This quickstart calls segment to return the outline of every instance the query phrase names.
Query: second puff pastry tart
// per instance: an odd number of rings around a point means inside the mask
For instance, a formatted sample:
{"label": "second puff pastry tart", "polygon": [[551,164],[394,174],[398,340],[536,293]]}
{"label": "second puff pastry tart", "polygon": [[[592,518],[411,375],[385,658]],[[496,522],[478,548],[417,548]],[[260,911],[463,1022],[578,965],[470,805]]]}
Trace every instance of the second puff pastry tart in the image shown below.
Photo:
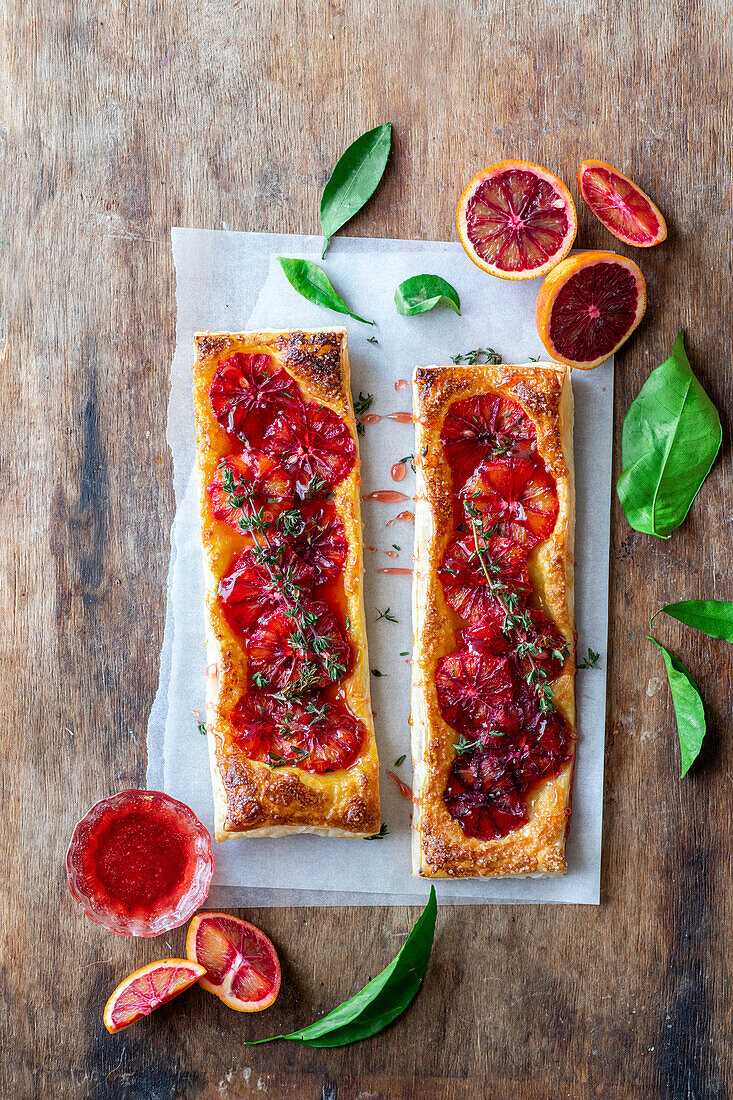
{"label": "second puff pastry tart", "polygon": [[569,821],[576,732],[573,591],[573,525],[574,519],[572,401],[569,371],[559,364],[535,363],[524,366],[437,366],[417,368],[413,380],[417,467],[416,544],[413,602],[414,643],[412,693],[414,783],[413,874],[432,877],[561,874],[566,871],[564,848]]}

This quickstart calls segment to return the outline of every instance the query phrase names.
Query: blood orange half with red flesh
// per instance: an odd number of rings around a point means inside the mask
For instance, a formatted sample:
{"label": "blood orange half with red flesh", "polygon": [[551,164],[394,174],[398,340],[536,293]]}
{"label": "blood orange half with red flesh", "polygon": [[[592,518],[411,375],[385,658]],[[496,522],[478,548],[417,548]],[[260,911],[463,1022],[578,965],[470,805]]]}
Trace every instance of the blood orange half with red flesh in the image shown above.
{"label": "blood orange half with red flesh", "polygon": [[503,456],[528,457],[536,451],[536,431],[534,425],[516,402],[494,395],[486,394],[458,400],[452,404],[443,424],[441,442],[452,471],[454,491],[459,489],[482,461]]}
{"label": "blood orange half with red flesh", "polygon": [[189,927],[186,943],[187,956],[206,970],[199,983],[203,988],[219,997],[227,1006],[235,1010],[249,1012],[260,1011],[271,1006],[277,998],[281,982],[281,968],[277,953],[270,939],[259,929],[248,922],[223,912],[204,912],[195,916]]}
{"label": "blood orange half with red flesh", "polygon": [[343,525],[331,502],[316,502],[304,506],[301,511],[283,513],[270,532],[271,541],[276,545],[287,546],[287,558],[293,580],[297,583],[319,585],[334,579],[342,570],[348,551],[348,544]]}
{"label": "blood orange half with red flesh", "polygon": [[463,247],[474,263],[489,273],[507,279],[526,279],[544,275],[569,252],[576,234],[577,222],[575,207],[570,193],[559,178],[541,166],[525,161],[502,161],[485,168],[472,179],[462,194],[457,207],[457,228]]}
{"label": "blood orange half with red flesh", "polygon": [[287,413],[300,403],[299,389],[287,372],[279,368],[274,368],[271,357],[263,354],[255,355],[237,353],[218,365],[209,390],[212,409],[217,420],[228,433],[244,439],[251,447],[259,449],[267,427],[281,413]]}
{"label": "blood orange half with red flesh", "polygon": [[460,535],[453,538],[448,545],[438,572],[448,603],[464,620],[478,622],[496,609],[498,599],[506,590],[528,592],[530,587],[525,549],[512,539],[501,536],[492,536],[488,539],[478,538],[478,547],[472,535]]}
{"label": "blood orange half with red flesh", "polygon": [[542,283],[536,302],[536,324],[541,340],[551,357],[578,369],[593,369],[610,357],[628,338],[643,318],[646,307],[646,284],[639,267],[630,259],[608,252],[587,252],[569,257],[555,268]]}
{"label": "blood orange half with red flesh", "polygon": [[618,239],[627,244],[638,247],[651,247],[663,241],[667,235],[667,226],[662,213],[645,192],[627,176],[609,164],[598,160],[586,160],[580,166],[577,176],[578,187],[582,200],[598,220]]}
{"label": "blood orange half with red flesh", "polygon": [[292,484],[288,475],[269,455],[255,451],[246,451],[238,455],[227,456],[219,462],[214,476],[207,488],[214,517],[241,533],[248,533],[262,521],[270,523],[282,512],[292,506],[293,500]]}
{"label": "blood orange half with red flesh", "polygon": [[299,497],[304,498],[318,492],[331,490],[351,473],[356,459],[356,446],[346,423],[331,409],[313,402],[308,402],[280,416],[266,432],[263,447],[273,455],[294,480]]}
{"label": "blood orange half with red flesh", "polygon": [[506,658],[493,655],[485,651],[462,649],[438,660],[436,671],[436,686],[438,703],[442,716],[449,725],[460,733],[473,737],[489,734],[492,729],[503,731],[517,727],[517,714],[513,702],[513,686],[509,662]]}
{"label": "blood orange half with red flesh", "polygon": [[324,603],[303,601],[301,611],[296,615],[277,610],[263,619],[247,640],[247,650],[252,673],[263,679],[269,688],[280,690],[294,683],[314,691],[342,678],[350,663],[350,647],[331,609]]}
{"label": "blood orange half with red flesh", "polygon": [[485,532],[494,530],[524,546],[527,552],[553,532],[558,512],[558,500],[554,481],[548,473],[533,461],[521,458],[488,460],[484,462],[466,484],[460,495],[469,518],[478,513]]}

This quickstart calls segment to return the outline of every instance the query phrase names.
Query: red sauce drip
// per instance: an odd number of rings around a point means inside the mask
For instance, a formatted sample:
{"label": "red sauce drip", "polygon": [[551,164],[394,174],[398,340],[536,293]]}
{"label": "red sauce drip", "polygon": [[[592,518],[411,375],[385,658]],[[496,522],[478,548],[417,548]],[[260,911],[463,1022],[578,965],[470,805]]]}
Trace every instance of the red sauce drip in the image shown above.
{"label": "red sauce drip", "polygon": [[407,388],[411,385],[410,381],[406,379],[400,379],[395,382],[395,390],[398,392]]}
{"label": "red sauce drip", "polygon": [[394,481],[398,482],[403,480],[406,475],[406,467],[405,463],[400,461],[394,464],[391,469],[391,476]]}
{"label": "red sauce drip", "polygon": [[376,571],[382,574],[389,575],[412,576],[412,570],[404,568],[387,567],[385,568],[381,568]]}
{"label": "red sauce drip", "polygon": [[414,522],[414,513],[407,511],[403,511],[385,524],[386,527],[390,527],[399,521],[406,522]]}
{"label": "red sauce drip", "polygon": [[362,498],[365,501],[372,501],[388,503],[398,503],[410,499],[407,495],[395,490],[378,490]]}
{"label": "red sauce drip", "polygon": [[387,414],[386,419],[405,424],[415,422],[412,414],[408,412],[394,412],[396,413]]}
{"label": "red sauce drip", "polygon": [[379,553],[390,558],[396,558],[399,556],[397,551],[393,550],[382,550],[376,547],[370,546],[366,547],[367,551],[374,553]]}
{"label": "red sauce drip", "polygon": [[398,788],[400,795],[406,800],[413,802],[413,792],[411,787],[392,771],[390,769],[387,774],[394,781]]}
{"label": "red sauce drip", "polygon": [[360,418],[364,424],[372,424],[381,421],[382,417],[377,414],[368,414]]}
{"label": "red sauce drip", "polygon": [[166,808],[156,808],[154,804],[148,803],[134,808],[127,807],[109,811],[100,821],[90,836],[83,858],[83,867],[88,887],[103,907],[123,912],[144,913],[152,919],[158,912],[168,908],[189,889],[195,866],[193,838]]}

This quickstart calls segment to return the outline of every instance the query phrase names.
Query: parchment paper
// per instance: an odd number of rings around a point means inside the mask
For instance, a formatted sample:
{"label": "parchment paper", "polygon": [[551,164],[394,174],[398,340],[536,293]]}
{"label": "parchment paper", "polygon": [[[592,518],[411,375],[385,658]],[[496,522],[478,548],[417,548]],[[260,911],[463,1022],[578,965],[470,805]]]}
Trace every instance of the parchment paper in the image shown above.
{"label": "parchment paper", "polygon": [[[148,787],[162,789],[190,805],[205,824],[214,827],[206,739],[199,734],[193,711],[204,716],[205,668],[202,561],[194,468],[194,431],[191,379],[194,330],[347,326],[354,390],[374,393],[374,413],[411,410],[411,388],[395,389],[397,380],[409,379],[415,364],[446,363],[454,354],[490,344],[508,363],[546,357],[534,326],[534,306],[539,280],[515,284],[486,276],[468,260],[460,244],[337,237],[321,265],[354,312],[377,322],[373,328],[310,304],[289,286],[275,257],[282,254],[320,261],[320,238],[295,236],[173,229],[172,240],[177,282],[177,339],[171,374],[167,437],[173,454],[176,514],[173,526],[166,623],[158,691],[148,726]],[[410,783],[409,712],[410,665],[398,654],[411,648],[410,577],[379,574],[380,567],[411,566],[413,525],[402,521],[386,528],[386,522],[413,505],[411,500],[399,504],[363,503],[364,544],[384,550],[400,546],[398,559],[365,551],[365,593],[371,666],[385,675],[371,680],[381,771],[382,816],[390,835],[378,840],[343,840],[304,836],[274,839],[231,840],[215,846],[216,865],[210,902],[221,905],[407,904],[424,902],[429,885],[410,876],[410,808],[386,773],[390,768]],[[592,372],[574,372],[577,493],[576,609],[580,654],[590,645],[601,653],[601,669],[578,673],[579,739],[566,877],[436,882],[440,903],[599,903],[604,743],[613,361]],[[369,426],[360,441],[365,496],[375,489],[397,488],[413,496],[414,474],[396,487],[389,476],[392,464],[413,450],[413,426],[384,420]],[[395,287],[408,276],[425,272],[441,275],[459,290],[461,317],[443,308],[412,318],[397,315],[393,300]],[[398,623],[377,619],[377,610],[389,607]]]}

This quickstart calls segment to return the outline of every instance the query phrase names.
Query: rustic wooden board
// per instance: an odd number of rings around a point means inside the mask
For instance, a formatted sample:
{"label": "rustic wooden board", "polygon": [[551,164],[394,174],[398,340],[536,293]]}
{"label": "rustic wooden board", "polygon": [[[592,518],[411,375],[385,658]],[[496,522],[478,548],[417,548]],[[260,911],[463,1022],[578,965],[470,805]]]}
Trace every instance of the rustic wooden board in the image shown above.
{"label": "rustic wooden board", "polygon": [[[5,880],[1,895],[2,1096],[126,1098],[297,1096],[303,1100],[472,1100],[476,1097],[720,1098],[729,1095],[731,648],[663,623],[658,628],[703,685],[711,726],[699,765],[680,783],[673,717],[660,657],[645,639],[650,611],[675,597],[730,597],[731,247],[731,17],[723,0],[600,3],[595,0],[407,0],[403,2],[166,0],[103,5],[86,0],[3,0],[2,431],[2,757],[5,825],[0,841]],[[316,1051],[285,1044],[245,1049],[241,1040],[305,1023],[347,996],[391,958],[416,913],[410,910],[272,910],[256,914],[281,949],[285,972],[282,997],[264,1017],[239,1017],[199,989],[119,1037],[108,1037],[99,1017],[107,994],[124,973],[162,954],[183,951],[183,931],[152,943],[113,937],[84,919],[66,891],[62,856],[75,819],[98,797],[145,779],[145,722],[155,690],[163,621],[172,497],[164,415],[175,320],[169,226],[316,232],[320,189],[345,141],[387,118],[395,125],[395,150],[385,181],[352,233],[452,239],[456,193],[480,165],[509,155],[540,160],[570,180],[584,155],[616,161],[652,192],[670,217],[670,240],[640,259],[649,284],[650,310],[641,330],[617,360],[616,435],[631,398],[684,325],[692,361],[725,419],[724,452],[683,529],[667,543],[632,533],[614,502],[603,901],[599,908],[486,907],[441,911],[434,956],[422,994],[406,1016],[384,1035],[346,1050]],[[614,241],[581,209],[579,244],[614,248]]]}

